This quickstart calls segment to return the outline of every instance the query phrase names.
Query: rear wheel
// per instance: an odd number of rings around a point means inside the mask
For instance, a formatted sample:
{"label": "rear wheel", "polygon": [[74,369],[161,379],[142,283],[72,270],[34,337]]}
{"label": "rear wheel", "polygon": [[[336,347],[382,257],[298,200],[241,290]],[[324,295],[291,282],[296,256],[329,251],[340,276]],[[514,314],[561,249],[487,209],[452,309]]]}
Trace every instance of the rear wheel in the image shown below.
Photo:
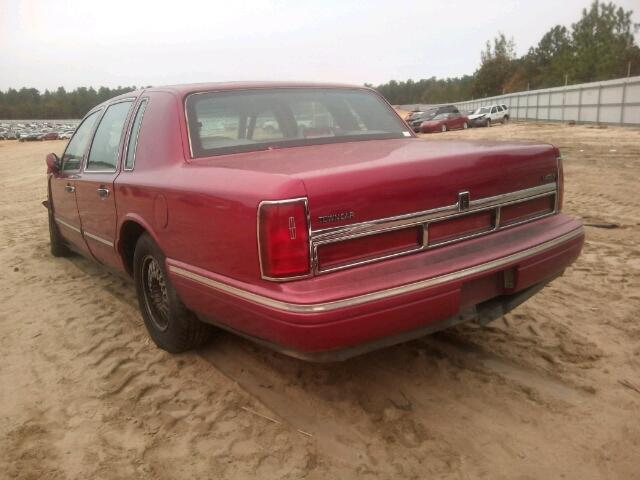
{"label": "rear wheel", "polygon": [[491,119],[487,119],[487,127],[491,127],[492,126],[491,121]]}
{"label": "rear wheel", "polygon": [[503,122],[501,123],[505,124],[509,122],[509,118],[508,116],[504,116],[503,118]]}
{"label": "rear wheel", "polygon": [[442,125],[441,130],[442,132],[446,132],[447,131],[447,127],[446,125]]}
{"label": "rear wheel", "polygon": [[173,353],[178,353],[201,346],[209,340],[213,330],[211,326],[202,322],[184,306],[170,282],[166,270],[165,261],[166,257],[158,246],[148,234],[143,234],[137,242],[134,255],[134,277],[139,305],[147,329],[152,339],[158,347]]}
{"label": "rear wheel", "polygon": [[465,122],[463,124],[463,129],[467,129],[468,128],[468,124],[469,123]]}

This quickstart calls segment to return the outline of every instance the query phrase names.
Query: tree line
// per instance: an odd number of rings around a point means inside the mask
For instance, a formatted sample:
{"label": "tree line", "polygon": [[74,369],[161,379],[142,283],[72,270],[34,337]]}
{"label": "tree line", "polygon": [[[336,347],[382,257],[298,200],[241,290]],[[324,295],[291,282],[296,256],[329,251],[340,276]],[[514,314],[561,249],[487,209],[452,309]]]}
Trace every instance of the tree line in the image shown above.
{"label": "tree line", "polygon": [[[627,11],[611,2],[605,4],[596,0],[587,9],[583,9],[581,18],[569,28],[559,25],[553,27],[523,56],[517,58],[514,42],[501,33],[492,42],[488,41],[481,55],[480,65],[473,75],[442,79],[433,77],[419,80],[392,81],[375,87],[393,104],[425,103],[430,104],[460,101],[520,91],[623,77],[627,75],[640,75],[640,49],[633,38],[640,26],[632,21],[632,11]],[[81,118],[94,106],[113,97],[136,89],[136,87],[120,87],[114,88],[101,87],[97,89],[82,87],[67,92],[62,86],[54,91],[45,90],[42,94],[35,88],[10,89],[0,93],[0,119],[30,119]]]}
{"label": "tree line", "polygon": [[587,8],[583,9],[581,18],[569,28],[559,25],[552,27],[540,40],[536,46],[530,48],[526,54],[520,57],[516,55],[514,41],[501,33],[492,42],[488,41],[481,55],[480,65],[474,74],[455,78],[439,79],[433,77],[428,79],[399,81],[394,80],[376,87],[392,104],[405,104],[420,103],[433,104],[459,101],[521,91],[611,79],[640,74],[640,47],[636,44],[634,36],[640,26],[632,21],[632,11],[627,11],[611,2],[605,4],[596,0]]}
{"label": "tree line", "polygon": [[135,90],[136,86],[128,87],[119,86],[115,88],[102,87],[98,89],[82,87],[67,92],[62,86],[54,91],[45,90],[43,94],[34,88],[9,89],[5,92],[0,91],[0,119],[74,119],[81,118],[93,107],[115,96]]}

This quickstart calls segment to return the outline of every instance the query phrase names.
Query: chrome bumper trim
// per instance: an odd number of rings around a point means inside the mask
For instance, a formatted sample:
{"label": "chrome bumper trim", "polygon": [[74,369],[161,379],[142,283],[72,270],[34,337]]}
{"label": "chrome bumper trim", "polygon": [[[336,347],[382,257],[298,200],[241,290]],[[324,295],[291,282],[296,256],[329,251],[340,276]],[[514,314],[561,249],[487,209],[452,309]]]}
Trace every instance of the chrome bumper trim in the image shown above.
{"label": "chrome bumper trim", "polygon": [[[310,231],[311,249],[311,268],[314,274],[322,274],[345,269],[378,261],[434,248],[490,233],[555,214],[557,211],[556,200],[552,211],[525,220],[504,225],[500,223],[501,208],[523,202],[540,198],[554,196],[557,200],[558,184],[554,182],[525,189],[470,201],[467,208],[461,209],[460,200],[454,204],[429,210],[342,226]],[[321,268],[318,253],[318,247],[324,245],[400,229],[422,226],[424,233],[421,244],[392,254],[360,260],[351,261],[337,266]],[[492,228],[482,232],[458,237],[448,241],[431,243],[428,237],[429,224],[451,219],[489,210],[495,213]]]}
{"label": "chrome bumper trim", "polygon": [[66,222],[56,217],[54,217],[56,223],[57,223],[67,228],[80,234],[82,234],[81,230],[77,227]]}
{"label": "chrome bumper trim", "polygon": [[570,232],[554,239],[520,252],[488,262],[451,273],[403,285],[348,298],[322,303],[302,304],[285,302],[250,292],[204,276],[184,268],[169,264],[169,271],[174,274],[219,291],[230,294],[260,305],[282,311],[297,313],[313,313],[326,312],[384,299],[457,280],[504,266],[541,252],[585,234],[582,226]]}

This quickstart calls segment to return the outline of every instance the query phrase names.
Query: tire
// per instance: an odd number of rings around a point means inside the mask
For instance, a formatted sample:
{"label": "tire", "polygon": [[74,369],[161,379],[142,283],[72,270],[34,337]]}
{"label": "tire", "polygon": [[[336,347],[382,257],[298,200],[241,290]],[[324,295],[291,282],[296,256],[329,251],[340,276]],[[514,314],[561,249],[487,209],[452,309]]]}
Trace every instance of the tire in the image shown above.
{"label": "tire", "polygon": [[48,205],[48,217],[50,240],[50,252],[55,257],[67,257],[73,253],[69,248],[60,234],[59,230],[54,218],[53,211],[53,205],[49,194]]}
{"label": "tire", "polygon": [[448,129],[446,125],[442,125],[441,130],[442,133],[447,132]]}
{"label": "tire", "polygon": [[213,327],[200,321],[195,315],[186,308],[179,298],[167,275],[165,263],[166,256],[148,234],[143,234],[137,242],[134,254],[134,278],[139,305],[145,324],[151,338],[158,347],[172,353],[178,353],[199,347],[204,344],[211,338]]}
{"label": "tire", "polygon": [[467,122],[464,122],[463,125],[463,129],[467,129],[469,127]]}
{"label": "tire", "polygon": [[504,116],[503,119],[502,123],[505,124],[507,124],[509,122],[509,118],[508,116]]}
{"label": "tire", "polygon": [[487,126],[489,129],[492,125],[491,119],[487,119],[486,127]]}

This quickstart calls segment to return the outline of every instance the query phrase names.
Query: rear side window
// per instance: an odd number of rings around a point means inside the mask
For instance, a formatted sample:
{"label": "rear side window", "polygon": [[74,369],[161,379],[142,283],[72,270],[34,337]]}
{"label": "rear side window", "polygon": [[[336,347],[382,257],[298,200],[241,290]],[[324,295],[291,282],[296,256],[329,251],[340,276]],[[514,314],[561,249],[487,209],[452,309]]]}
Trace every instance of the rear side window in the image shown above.
{"label": "rear side window", "polygon": [[127,154],[124,166],[125,170],[132,170],[135,163],[135,156],[141,124],[148,100],[144,99],[139,105],[130,134],[127,149]]}
{"label": "rear side window", "polygon": [[491,113],[497,113],[497,107],[494,107],[491,109]]}
{"label": "rear side window", "polygon": [[128,113],[133,101],[124,101],[112,105],[107,109],[100,122],[96,131],[90,150],[85,171],[101,171],[110,172],[115,171],[118,159],[119,148],[124,126]]}
{"label": "rear side window", "polygon": [[80,169],[81,162],[86,151],[92,130],[98,117],[99,111],[96,111],[85,118],[81,125],[77,128],[64,153],[62,159],[62,171],[72,171]]}

